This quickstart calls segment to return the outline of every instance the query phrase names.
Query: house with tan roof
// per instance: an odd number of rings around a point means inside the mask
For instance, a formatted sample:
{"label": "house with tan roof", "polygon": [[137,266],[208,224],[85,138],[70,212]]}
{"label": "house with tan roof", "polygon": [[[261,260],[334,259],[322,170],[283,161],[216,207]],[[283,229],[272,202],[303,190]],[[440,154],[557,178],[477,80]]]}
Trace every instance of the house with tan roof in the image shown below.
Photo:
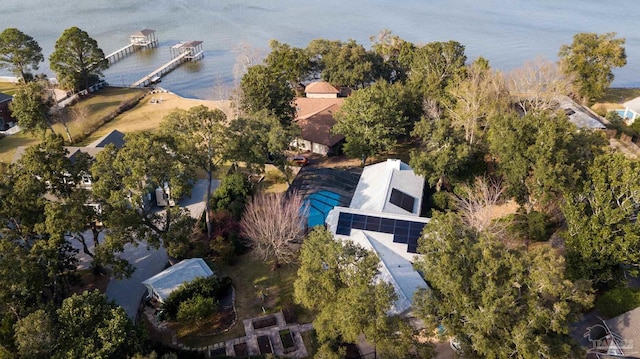
{"label": "house with tan roof", "polygon": [[319,81],[307,85],[305,89],[306,97],[301,97],[296,99],[296,116],[295,121],[301,129],[300,136],[293,141],[292,145],[302,151],[308,151],[323,155],[329,155],[338,154],[344,140],[344,136],[331,134],[331,128],[336,122],[334,116],[343,104],[344,98],[338,98],[339,91],[327,82]]}

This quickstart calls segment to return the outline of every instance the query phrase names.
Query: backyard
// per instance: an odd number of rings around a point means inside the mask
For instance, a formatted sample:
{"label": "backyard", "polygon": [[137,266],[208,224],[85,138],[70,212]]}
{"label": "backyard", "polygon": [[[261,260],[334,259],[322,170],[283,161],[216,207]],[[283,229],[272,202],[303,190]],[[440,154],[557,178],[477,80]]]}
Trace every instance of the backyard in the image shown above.
{"label": "backyard", "polygon": [[237,257],[233,264],[215,263],[216,270],[219,275],[231,277],[235,292],[235,308],[237,312],[237,321],[228,331],[217,334],[210,334],[208,328],[212,327],[214,323],[204,323],[198,328],[187,325],[178,325],[176,328],[179,340],[184,344],[193,347],[197,347],[210,345],[234,338],[245,336],[242,320],[277,312],[282,310],[287,320],[295,319],[299,323],[308,323],[312,321],[313,317],[311,313],[293,303],[293,283],[296,277],[298,266],[294,264],[284,265],[274,271],[271,264],[265,262],[260,258],[256,258],[251,252]]}

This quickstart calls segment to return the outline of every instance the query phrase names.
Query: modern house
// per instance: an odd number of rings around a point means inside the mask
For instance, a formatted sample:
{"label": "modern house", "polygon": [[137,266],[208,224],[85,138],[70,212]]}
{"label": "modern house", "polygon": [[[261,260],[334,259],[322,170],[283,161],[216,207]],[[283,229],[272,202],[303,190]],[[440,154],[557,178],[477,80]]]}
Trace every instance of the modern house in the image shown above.
{"label": "modern house", "polygon": [[640,117],[640,97],[638,97],[626,102],[623,104],[625,108],[622,117],[627,120],[629,124],[633,123],[636,119]]}
{"label": "modern house", "polygon": [[148,289],[148,298],[163,302],[168,298],[170,294],[184,284],[190,282],[199,277],[208,277],[213,276],[213,272],[202,258],[192,258],[186,259],[145,280],[141,283]]}
{"label": "modern house", "polygon": [[13,97],[9,95],[0,92],[0,131],[5,131],[12,127],[16,125],[17,121],[16,119],[12,117],[9,107],[10,104],[13,99]]}
{"label": "modern house", "polygon": [[292,144],[300,150],[323,155],[330,155],[339,153],[342,144],[344,140],[344,136],[331,134],[331,128],[336,122],[334,116],[343,104],[344,98],[338,98],[338,90],[327,82],[321,81],[314,82],[306,86],[305,91],[306,97],[301,97],[296,99],[296,116],[295,121],[301,129],[300,137],[295,139]]}
{"label": "modern house", "polygon": [[415,292],[420,288],[427,288],[427,285],[418,272],[414,270],[412,262],[416,259],[419,239],[423,229],[430,219],[420,216],[425,179],[416,175],[408,165],[397,159],[388,159],[387,161],[365,167],[352,197],[349,207],[336,206],[328,214],[325,223],[337,240],[350,240],[368,249],[375,251],[380,259],[380,279],[392,284],[398,297],[391,310],[391,314],[405,314],[410,311]]}

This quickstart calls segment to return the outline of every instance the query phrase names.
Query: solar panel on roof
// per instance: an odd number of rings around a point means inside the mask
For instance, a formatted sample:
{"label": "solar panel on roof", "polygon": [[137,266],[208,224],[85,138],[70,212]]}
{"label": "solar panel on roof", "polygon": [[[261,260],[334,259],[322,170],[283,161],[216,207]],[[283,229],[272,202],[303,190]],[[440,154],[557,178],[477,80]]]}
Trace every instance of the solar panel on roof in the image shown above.
{"label": "solar panel on roof", "polygon": [[393,242],[397,243],[408,244],[408,253],[417,253],[418,241],[421,235],[423,229],[426,224],[422,222],[416,222],[405,220],[399,220],[388,218],[374,216],[370,216],[341,212],[338,218],[338,222],[336,230],[336,234],[349,236],[351,233],[351,229],[358,229],[391,234],[393,235]]}
{"label": "solar panel on roof", "polygon": [[409,212],[413,213],[415,201],[416,200],[414,197],[407,194],[393,187],[391,194],[389,202]]}

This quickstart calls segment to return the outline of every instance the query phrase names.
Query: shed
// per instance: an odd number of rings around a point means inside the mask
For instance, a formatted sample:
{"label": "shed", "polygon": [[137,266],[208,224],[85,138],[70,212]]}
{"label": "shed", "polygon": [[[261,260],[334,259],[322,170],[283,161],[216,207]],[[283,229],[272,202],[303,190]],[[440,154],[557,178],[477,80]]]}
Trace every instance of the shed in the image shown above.
{"label": "shed", "polygon": [[213,275],[213,272],[202,258],[186,259],[143,281],[142,284],[146,286],[148,290],[148,297],[157,299],[160,303],[167,299],[172,292],[177,289],[183,284],[190,282],[199,277],[209,277]]}

